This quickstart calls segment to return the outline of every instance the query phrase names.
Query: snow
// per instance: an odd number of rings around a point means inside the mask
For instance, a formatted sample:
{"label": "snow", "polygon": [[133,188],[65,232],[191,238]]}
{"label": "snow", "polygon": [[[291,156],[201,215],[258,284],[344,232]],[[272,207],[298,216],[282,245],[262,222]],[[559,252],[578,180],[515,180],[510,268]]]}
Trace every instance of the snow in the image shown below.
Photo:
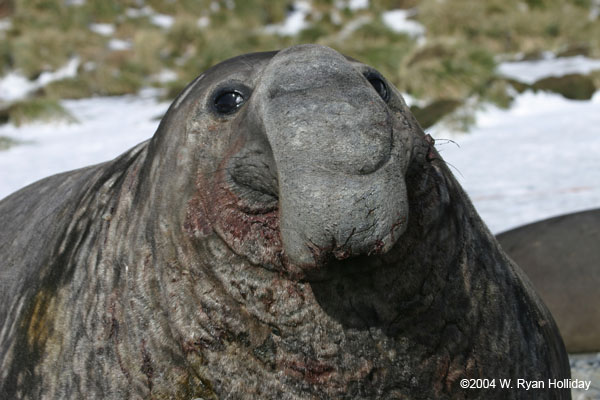
{"label": "snow", "polygon": [[152,7],[148,6],[145,6],[140,8],[134,8],[130,7],[125,10],[125,15],[130,18],[136,18],[149,17],[150,22],[155,25],[164,29],[170,29],[176,20],[173,16],[164,14],[156,13]]}
{"label": "snow", "polygon": [[600,0],[592,0],[590,9],[589,18],[590,21],[595,21],[600,15]]}
{"label": "snow", "polygon": [[74,57],[63,67],[54,72],[44,72],[40,75],[36,81],[37,85],[44,86],[53,81],[69,78],[75,77],[77,74],[77,70],[80,63],[80,59],[78,57]]}
{"label": "snow", "polygon": [[124,51],[129,50],[133,47],[131,42],[126,40],[112,38],[108,43],[108,47],[110,50],[117,51]]}
{"label": "snow", "polygon": [[10,19],[8,18],[0,18],[0,31],[6,31],[11,29],[12,27],[12,23]]}
{"label": "snow", "polygon": [[127,8],[125,11],[125,15],[130,18],[139,18],[149,16],[153,14],[154,14],[154,10],[150,7],[146,6],[142,8]]}
{"label": "snow", "polygon": [[363,9],[367,9],[369,6],[369,0],[336,0],[334,4],[337,9],[342,10],[346,8],[351,9],[349,10],[355,11]]}
{"label": "snow", "polygon": [[30,81],[20,73],[15,72],[11,72],[1,78],[0,79],[0,101],[14,101],[23,98],[31,91],[35,90],[35,83]]}
{"label": "snow", "polygon": [[178,76],[176,72],[170,69],[162,69],[158,74],[154,75],[151,77],[153,81],[158,82],[163,84],[166,83],[176,80]]}
{"label": "snow", "polygon": [[331,22],[335,25],[340,25],[344,22],[343,21],[342,17],[339,11],[335,9],[332,9],[330,14]]}
{"label": "snow", "polygon": [[81,122],[77,124],[62,122],[26,125],[18,128],[9,124],[0,126],[0,136],[7,136],[25,143],[0,152],[0,199],[20,188],[49,175],[109,160],[152,136],[159,123],[158,118],[162,116],[168,107],[167,103],[155,101],[155,92],[147,91],[137,96],[104,97],[63,101],[63,106]]}
{"label": "snow", "polygon": [[[435,128],[430,132],[438,141],[437,148],[473,201],[479,213],[493,232],[497,233],[524,224],[566,213],[600,207],[600,91],[595,94],[591,101],[580,101],[568,100],[556,94],[528,91],[518,96],[510,110],[503,110],[492,107],[477,113],[477,126],[469,133],[457,137],[450,132]],[[443,138],[453,138],[460,147],[450,142],[444,143]]]}
{"label": "snow", "polygon": [[308,26],[306,19],[311,9],[311,7],[309,3],[305,1],[298,1],[294,3],[293,10],[288,15],[282,24],[275,24],[265,26],[265,33],[278,34],[284,36],[291,36],[296,34]]}
{"label": "snow", "polygon": [[398,33],[403,33],[413,37],[422,37],[425,33],[425,27],[421,24],[415,21],[408,19],[416,14],[416,10],[412,9],[408,10],[399,9],[395,10],[387,11],[382,14],[383,23],[392,30]]}
{"label": "snow", "polygon": [[173,16],[162,14],[155,14],[150,16],[150,19],[151,23],[155,25],[164,29],[170,29],[173,24],[174,24],[174,20],[175,20]]}
{"label": "snow", "polygon": [[100,35],[105,36],[111,36],[113,35],[115,31],[115,27],[113,24],[101,23],[94,23],[89,25],[89,27],[91,31]]}
{"label": "snow", "polygon": [[78,57],[74,57],[63,67],[53,72],[45,71],[34,81],[30,81],[19,72],[11,72],[0,78],[0,102],[12,102],[20,100],[24,98],[30,93],[44,86],[53,81],[74,77],[77,75],[77,71],[80,61]]}
{"label": "snow", "polygon": [[348,7],[352,10],[366,9],[369,5],[369,0],[349,0],[348,5]]}
{"label": "snow", "polygon": [[197,26],[200,28],[205,28],[209,26],[210,24],[210,18],[206,16],[201,16],[203,17],[198,18],[197,22]]}
{"label": "snow", "polygon": [[564,57],[558,58],[550,53],[546,53],[543,59],[531,61],[504,62],[499,65],[497,72],[501,75],[508,78],[514,79],[527,84],[532,84],[541,79],[554,76],[558,77],[570,74],[587,74],[595,70],[600,70],[600,60],[592,59],[582,56]]}
{"label": "snow", "polygon": [[362,26],[368,23],[372,20],[372,17],[368,15],[362,15],[346,23],[340,31],[338,35],[340,40],[343,40],[349,37],[351,34]]}

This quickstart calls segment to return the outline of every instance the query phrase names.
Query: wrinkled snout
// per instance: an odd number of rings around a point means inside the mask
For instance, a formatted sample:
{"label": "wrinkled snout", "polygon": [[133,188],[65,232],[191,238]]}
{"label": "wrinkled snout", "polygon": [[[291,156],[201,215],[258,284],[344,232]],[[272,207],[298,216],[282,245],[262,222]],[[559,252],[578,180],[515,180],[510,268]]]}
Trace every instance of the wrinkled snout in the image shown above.
{"label": "wrinkled snout", "polygon": [[281,235],[286,255],[295,265],[316,265],[328,254],[343,258],[355,255],[387,251],[402,233],[407,219],[406,191],[403,178],[406,167],[405,157],[399,157],[397,146],[404,147],[395,136],[398,128],[384,97],[369,81],[369,76],[334,50],[317,45],[303,45],[290,48],[276,55],[265,69],[253,95],[253,100],[271,148],[277,172]]}

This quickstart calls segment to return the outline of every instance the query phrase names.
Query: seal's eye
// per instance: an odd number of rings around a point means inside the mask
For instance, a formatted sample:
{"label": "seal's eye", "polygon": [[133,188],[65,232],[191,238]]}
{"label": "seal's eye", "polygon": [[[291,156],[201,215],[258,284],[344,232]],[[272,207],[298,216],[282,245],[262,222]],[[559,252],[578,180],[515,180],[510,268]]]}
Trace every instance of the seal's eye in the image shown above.
{"label": "seal's eye", "polygon": [[216,111],[221,114],[227,114],[231,113],[235,111],[243,104],[245,100],[243,95],[237,91],[228,91],[220,93],[215,99],[214,103]]}
{"label": "seal's eye", "polygon": [[378,77],[374,76],[369,76],[371,77],[367,77],[368,80],[380,96],[384,101],[387,101],[389,96],[387,87],[384,81]]}

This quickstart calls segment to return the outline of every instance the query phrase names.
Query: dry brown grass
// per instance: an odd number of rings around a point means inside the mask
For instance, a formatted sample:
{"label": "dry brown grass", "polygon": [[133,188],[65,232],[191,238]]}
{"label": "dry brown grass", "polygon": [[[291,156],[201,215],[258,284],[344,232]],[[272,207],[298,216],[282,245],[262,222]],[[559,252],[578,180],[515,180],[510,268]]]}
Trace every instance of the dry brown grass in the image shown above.
{"label": "dry brown grass", "polygon": [[[188,82],[207,68],[227,58],[246,52],[272,50],[300,43],[312,42],[330,46],[343,53],[375,66],[398,87],[414,96],[432,101],[442,98],[465,100],[472,97],[505,106],[511,102],[506,93],[507,82],[495,77],[495,56],[522,53],[536,54],[543,50],[562,51],[583,47],[591,57],[600,57],[600,21],[589,21],[589,0],[421,0],[371,0],[369,10],[335,9],[333,0],[312,0],[313,10],[308,17],[311,26],[293,38],[266,33],[263,28],[267,24],[281,23],[286,17],[287,3],[268,0],[221,0],[219,10],[211,8],[212,0],[146,0],[155,12],[172,15],[176,21],[168,31],[154,25],[148,17],[127,17],[125,10],[138,7],[135,0],[88,0],[81,6],[67,6],[63,0],[2,0],[0,11],[11,15],[14,28],[0,34],[0,72],[16,68],[32,79],[43,71],[58,69],[76,54],[82,60],[78,78],[53,83],[40,94],[50,99],[133,93],[145,86],[158,84],[153,76],[166,68],[175,71],[177,80],[163,84],[171,97]],[[380,16],[386,9],[418,7],[416,19],[427,27],[426,44],[420,47],[413,38],[393,32],[382,23]],[[101,22],[115,25],[115,37],[133,43],[130,51],[113,51],[108,48],[108,38],[90,31],[89,24]],[[352,32],[347,32],[347,24],[362,17],[363,25]],[[207,28],[198,25],[199,17],[211,17]],[[598,73],[592,77],[598,83]]]}

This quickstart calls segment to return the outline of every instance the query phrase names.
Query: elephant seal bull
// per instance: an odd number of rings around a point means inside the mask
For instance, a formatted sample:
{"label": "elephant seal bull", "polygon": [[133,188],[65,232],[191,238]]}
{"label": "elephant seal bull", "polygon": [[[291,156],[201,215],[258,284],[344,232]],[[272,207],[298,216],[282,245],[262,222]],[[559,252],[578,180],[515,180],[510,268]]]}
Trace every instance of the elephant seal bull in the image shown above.
{"label": "elephant seal bull", "polygon": [[555,319],[568,352],[600,352],[600,208],[555,217],[516,228],[500,234],[497,237],[504,250],[524,270]]}
{"label": "elephant seal bull", "polygon": [[[375,69],[318,45],[300,45],[280,51],[239,56],[213,67],[190,84],[170,107],[153,138],[110,162],[47,178],[10,196],[0,204],[2,273],[1,392],[4,398],[328,399],[468,399],[571,398],[568,389],[524,389],[516,380],[541,381],[570,378],[568,360],[554,321],[520,270],[503,253],[398,93]],[[511,388],[501,388],[499,378],[512,379]]]}

